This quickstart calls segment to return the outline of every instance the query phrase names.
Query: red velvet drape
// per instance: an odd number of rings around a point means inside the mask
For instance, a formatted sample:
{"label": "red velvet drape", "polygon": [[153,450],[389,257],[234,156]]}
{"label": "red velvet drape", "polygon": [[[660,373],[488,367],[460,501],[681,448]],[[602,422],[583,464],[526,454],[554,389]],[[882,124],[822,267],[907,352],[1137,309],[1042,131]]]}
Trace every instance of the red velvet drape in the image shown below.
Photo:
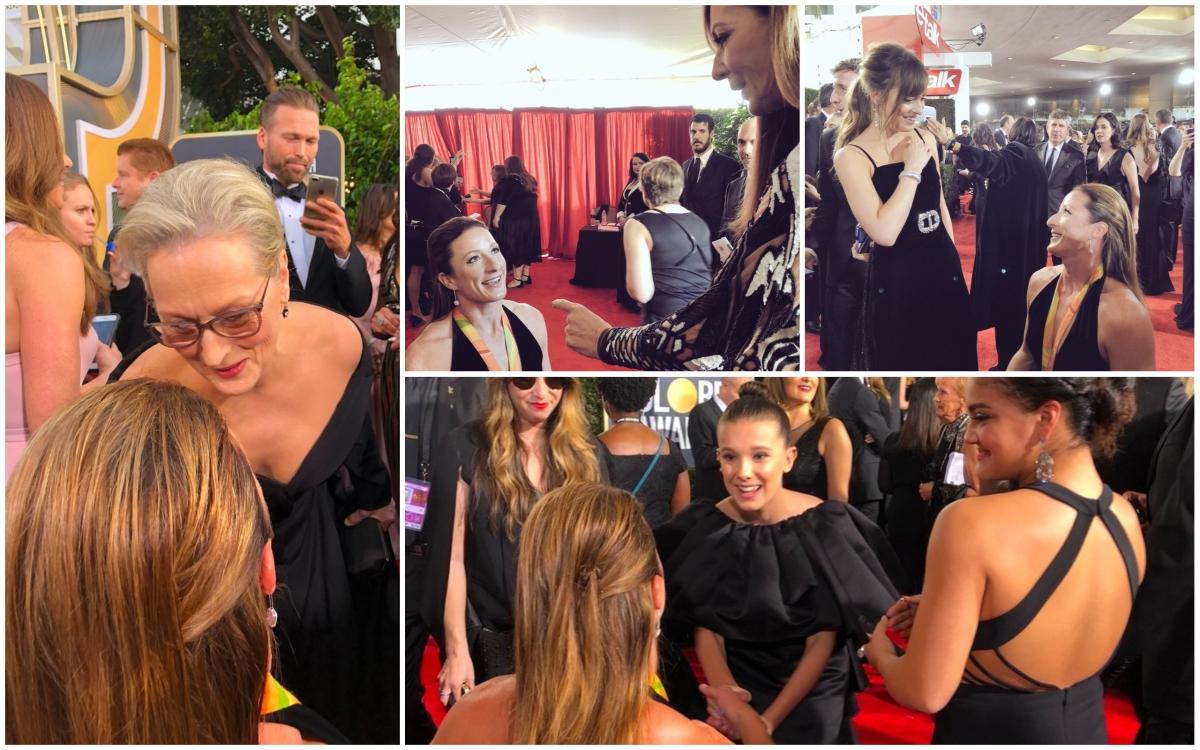
{"label": "red velvet drape", "polygon": [[653,157],[668,155],[682,163],[690,154],[687,131],[693,109],[689,108],[624,110],[519,109],[512,112],[489,110],[446,110],[405,113],[406,133],[405,154],[410,156],[417,144],[428,143],[445,159],[462,147],[465,155],[460,167],[466,189],[476,186],[491,190],[490,168],[512,153],[522,157],[529,172],[538,180],[543,250],[557,257],[574,258],[578,230],[587,224],[591,211],[601,203],[611,205],[610,218],[614,218],[619,195],[626,182],[629,156],[641,150]]}

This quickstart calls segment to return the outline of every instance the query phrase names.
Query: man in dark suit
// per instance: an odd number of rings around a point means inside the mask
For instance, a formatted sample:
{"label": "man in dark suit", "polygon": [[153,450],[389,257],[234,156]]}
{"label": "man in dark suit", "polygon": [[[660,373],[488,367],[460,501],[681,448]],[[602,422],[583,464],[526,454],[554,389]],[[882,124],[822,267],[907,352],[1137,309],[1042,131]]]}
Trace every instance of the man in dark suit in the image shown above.
{"label": "man in dark suit", "polygon": [[288,257],[291,299],[318,304],[351,316],[362,316],[370,305],[372,285],[363,256],[354,243],[342,208],[329,198],[306,202],[306,184],[310,166],[317,154],[320,124],[317,103],[307,91],[294,86],[281,86],[270,94],[262,104],[257,142],[264,158],[258,172],[273,194],[284,228]]}
{"label": "man in dark suit", "polygon": [[1002,148],[1007,145],[1008,141],[1015,118],[1011,115],[1006,113],[1002,115],[1000,122],[1000,127],[996,129],[994,134],[998,148]]}
{"label": "man in dark suit", "polygon": [[693,502],[718,502],[728,494],[724,484],[717,455],[717,425],[722,412],[738,398],[740,386],[751,379],[747,377],[728,377],[722,379],[719,387],[713,398],[694,407],[689,415],[688,434],[695,466],[695,476],[692,496]]}
{"label": "man in dark suit", "polygon": [[[1182,206],[1181,180],[1169,179],[1164,185],[1163,206],[1160,215],[1160,243],[1172,269],[1177,255],[1179,222]],[[1182,135],[1174,125],[1173,113],[1167,109],[1159,109],[1155,115],[1159,136],[1160,157],[1168,165],[1182,143]]]}
{"label": "man in dark suit", "polygon": [[837,379],[829,391],[828,398],[829,413],[845,424],[852,440],[860,444],[855,452],[859,457],[852,468],[850,503],[874,521],[879,520],[882,495],[878,482],[880,456],[884,443],[892,432],[876,395],[859,377],[843,377]]}
{"label": "man in dark suit", "polygon": [[1038,159],[1044,164],[1047,175],[1047,215],[1052,216],[1058,212],[1063,198],[1075,187],[1085,182],[1084,167],[1085,156],[1081,148],[1069,138],[1070,128],[1070,115],[1062,110],[1055,110],[1049,117],[1046,126],[1047,139],[1036,147]]}
{"label": "man in dark suit", "polygon": [[726,186],[721,235],[733,242],[728,227],[736,218],[740,209],[746,183],[747,173],[756,143],[758,131],[758,117],[751,117],[741,123],[737,135],[738,158],[744,170]]}
{"label": "man in dark suit", "polygon": [[726,188],[742,169],[736,160],[715,151],[712,140],[715,122],[709,114],[698,113],[692,118],[689,128],[689,135],[694,155],[683,163],[684,186],[680,201],[681,205],[701,217],[709,227],[712,236],[719,236],[723,216]]}
{"label": "man in dark suit", "polygon": [[827,83],[820,88],[818,98],[820,110],[813,116],[805,119],[805,174],[814,177],[818,174],[818,144],[820,135],[823,131],[828,117],[833,113],[832,100],[834,83]]}

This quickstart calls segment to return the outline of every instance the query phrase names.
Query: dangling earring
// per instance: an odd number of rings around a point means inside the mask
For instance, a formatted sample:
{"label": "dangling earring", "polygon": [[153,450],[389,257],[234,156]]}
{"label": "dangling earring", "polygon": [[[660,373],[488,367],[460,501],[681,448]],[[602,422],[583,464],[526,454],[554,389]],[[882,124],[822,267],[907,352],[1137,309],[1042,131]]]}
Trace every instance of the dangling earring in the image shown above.
{"label": "dangling earring", "polygon": [[285,303],[282,310],[282,317],[286,319],[289,315],[289,308],[287,303],[285,301]]}
{"label": "dangling earring", "polygon": [[1041,447],[1040,452],[1035,463],[1035,477],[1038,483],[1043,483],[1052,482],[1054,475],[1054,467],[1055,463],[1053,458],[1046,449],[1046,441],[1044,437],[1041,441]]}
{"label": "dangling earring", "polygon": [[267,594],[267,603],[266,620],[269,627],[273,629],[276,627],[278,620],[278,613],[274,607],[273,594]]}
{"label": "dangling earring", "polygon": [[453,302],[453,306],[457,307],[459,304],[456,291],[452,290]]}
{"label": "dangling earring", "polygon": [[876,128],[881,129],[881,124],[878,105],[872,103],[872,121]]}

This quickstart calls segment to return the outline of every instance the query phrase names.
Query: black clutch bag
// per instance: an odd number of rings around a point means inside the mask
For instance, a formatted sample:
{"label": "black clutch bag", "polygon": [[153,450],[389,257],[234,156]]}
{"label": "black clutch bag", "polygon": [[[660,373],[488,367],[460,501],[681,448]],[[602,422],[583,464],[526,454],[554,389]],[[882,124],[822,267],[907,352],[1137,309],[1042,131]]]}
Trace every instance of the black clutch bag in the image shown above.
{"label": "black clutch bag", "polygon": [[343,554],[347,570],[350,575],[359,575],[379,573],[385,570],[387,566],[393,562],[391,549],[385,532],[380,523],[371,518],[366,518],[353,526],[341,525],[341,537]]}

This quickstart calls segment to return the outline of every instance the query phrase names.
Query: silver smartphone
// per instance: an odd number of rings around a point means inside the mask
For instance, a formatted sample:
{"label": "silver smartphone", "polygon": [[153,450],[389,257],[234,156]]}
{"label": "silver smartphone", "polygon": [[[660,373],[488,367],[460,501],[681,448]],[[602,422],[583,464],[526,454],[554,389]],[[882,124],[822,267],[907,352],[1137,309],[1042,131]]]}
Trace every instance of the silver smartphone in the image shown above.
{"label": "silver smartphone", "polygon": [[310,202],[321,198],[327,198],[337,203],[339,192],[339,179],[336,177],[313,174],[309,176],[306,191],[306,202]]}
{"label": "silver smartphone", "polygon": [[921,114],[917,117],[916,124],[918,126],[923,125],[928,119],[937,119],[937,114],[936,109],[932,106],[925,106],[923,109]]}

